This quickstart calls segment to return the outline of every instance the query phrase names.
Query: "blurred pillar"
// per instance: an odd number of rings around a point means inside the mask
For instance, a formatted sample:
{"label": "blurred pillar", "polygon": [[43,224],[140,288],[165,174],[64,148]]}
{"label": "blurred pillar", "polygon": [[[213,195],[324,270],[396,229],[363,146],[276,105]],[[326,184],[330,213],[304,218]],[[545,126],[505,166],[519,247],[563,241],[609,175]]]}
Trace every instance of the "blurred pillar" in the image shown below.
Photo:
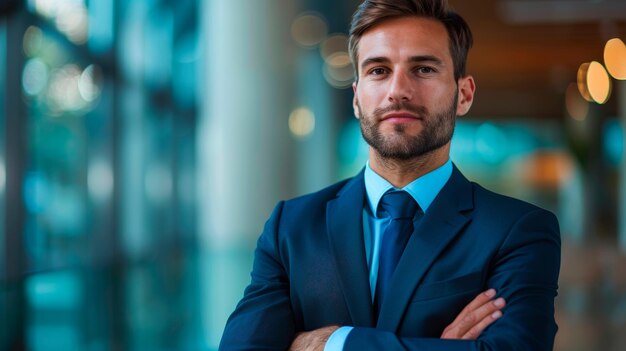
{"label": "blurred pillar", "polygon": [[278,199],[292,195],[294,182],[289,172],[292,168],[292,139],[288,133],[288,117],[291,110],[294,48],[290,36],[290,29],[294,4],[287,0],[258,1],[234,0],[208,2],[202,11],[204,56],[204,68],[200,100],[202,105],[198,133],[199,163],[200,228],[206,246],[214,248],[245,244],[255,241],[262,224]]}
{"label": "blurred pillar", "polygon": [[293,138],[289,136],[288,119],[293,99],[293,64],[294,48],[290,35],[290,27],[297,3],[289,0],[256,1],[242,0],[219,0],[202,2],[200,14],[202,26],[201,44],[203,48],[199,101],[201,114],[197,131],[198,163],[198,228],[203,250],[202,293],[204,297],[203,318],[207,327],[205,342],[209,348],[216,348],[226,319],[242,295],[243,289],[249,281],[250,261],[242,258],[252,256],[252,250],[264,223],[277,201],[293,195]]}
{"label": "blurred pillar", "polygon": [[[622,141],[622,157],[620,163],[619,179],[620,179],[619,199],[618,208],[618,240],[621,251],[626,252],[626,136]],[[614,80],[615,86],[614,92],[618,100],[618,115],[620,119],[623,133],[623,135],[626,135],[626,81]]]}

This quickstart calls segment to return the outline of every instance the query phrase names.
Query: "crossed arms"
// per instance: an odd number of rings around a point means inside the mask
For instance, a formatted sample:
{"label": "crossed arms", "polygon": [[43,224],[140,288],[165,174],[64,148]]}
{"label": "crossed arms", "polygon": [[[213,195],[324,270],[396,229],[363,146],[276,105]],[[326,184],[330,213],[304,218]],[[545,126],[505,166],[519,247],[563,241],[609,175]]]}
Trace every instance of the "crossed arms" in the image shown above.
{"label": "crossed arms", "polygon": [[[498,249],[491,257],[486,286],[496,290],[499,296],[506,299],[506,309],[495,304],[494,296],[482,293],[469,303],[445,329],[441,330],[440,338],[432,337],[413,337],[369,327],[356,327],[349,333],[343,350],[551,350],[556,330],[554,319],[554,298],[556,294],[560,255],[560,242],[556,218],[547,211],[536,209],[525,214],[514,223]],[[342,314],[341,305],[336,304],[337,315],[336,320],[327,316],[328,309],[323,302],[295,301],[294,289],[308,288],[293,285],[295,267],[298,254],[283,238],[279,238],[280,204],[267,223],[256,250],[251,284],[247,287],[243,298],[229,319],[220,346],[220,350],[283,350],[291,348],[295,350],[322,349],[327,336],[336,328],[329,325],[350,325],[350,318]],[[337,293],[332,288],[335,284],[321,285],[330,292],[326,295],[329,305]],[[312,315],[316,315],[314,323],[306,320]],[[320,259],[323,265],[325,256],[321,255]],[[311,338],[317,343],[310,344]]]}
{"label": "crossed arms", "polygon": [[[488,290],[478,295],[471,303],[467,305],[449,326],[445,328],[440,339],[449,339],[474,340],[492,323],[502,316],[501,310],[505,305],[505,300],[502,298],[496,298],[496,292],[493,288]],[[328,326],[311,331],[298,333],[289,349],[291,351],[323,351],[331,334],[339,328],[339,326]]]}

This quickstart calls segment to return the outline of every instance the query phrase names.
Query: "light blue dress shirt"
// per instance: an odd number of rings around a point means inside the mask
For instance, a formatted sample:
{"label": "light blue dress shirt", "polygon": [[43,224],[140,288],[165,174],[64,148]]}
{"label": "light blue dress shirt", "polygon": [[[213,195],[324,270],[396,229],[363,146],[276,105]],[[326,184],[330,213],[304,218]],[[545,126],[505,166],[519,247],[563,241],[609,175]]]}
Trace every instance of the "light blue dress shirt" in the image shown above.
{"label": "light blue dress shirt", "polygon": [[[448,160],[445,164],[415,180],[401,189],[396,188],[390,183],[371,169],[368,161],[365,168],[364,177],[366,192],[369,206],[365,207],[363,211],[363,224],[366,255],[369,272],[370,287],[373,300],[378,274],[378,260],[382,235],[391,218],[379,216],[384,214],[377,213],[378,205],[383,195],[390,190],[403,190],[410,194],[425,213],[432,202],[450,178],[453,169],[451,160]],[[346,326],[338,329],[330,336],[324,349],[326,351],[341,351],[348,335],[353,327]]]}

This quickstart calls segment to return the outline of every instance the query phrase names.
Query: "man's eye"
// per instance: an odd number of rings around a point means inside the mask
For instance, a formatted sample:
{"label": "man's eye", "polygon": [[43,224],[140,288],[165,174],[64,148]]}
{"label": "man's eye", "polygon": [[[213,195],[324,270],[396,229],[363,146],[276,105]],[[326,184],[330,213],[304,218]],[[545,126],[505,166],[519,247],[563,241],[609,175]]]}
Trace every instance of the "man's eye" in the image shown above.
{"label": "man's eye", "polygon": [[376,75],[380,75],[386,73],[386,70],[382,68],[375,68],[370,71],[370,74]]}
{"label": "man's eye", "polygon": [[418,73],[425,74],[433,73],[436,71],[433,68],[429,67],[419,67],[417,70]]}

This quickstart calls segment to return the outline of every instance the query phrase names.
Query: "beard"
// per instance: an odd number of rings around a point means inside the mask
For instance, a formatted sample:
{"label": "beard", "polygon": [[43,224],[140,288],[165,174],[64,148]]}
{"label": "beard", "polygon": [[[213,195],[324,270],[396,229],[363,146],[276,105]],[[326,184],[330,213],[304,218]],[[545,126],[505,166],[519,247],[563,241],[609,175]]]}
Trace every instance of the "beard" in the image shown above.
{"label": "beard", "polygon": [[[378,152],[380,156],[387,159],[406,160],[416,158],[430,153],[449,143],[454,133],[458,95],[458,90],[454,95],[451,103],[442,111],[432,114],[424,107],[415,105],[404,101],[396,103],[384,108],[378,108],[370,115],[364,115],[360,105],[358,105],[361,131],[366,142]],[[407,134],[407,126],[402,124],[394,125],[393,133],[383,134],[380,129],[381,118],[387,113],[401,110],[409,111],[421,118],[422,130],[416,135]]]}

